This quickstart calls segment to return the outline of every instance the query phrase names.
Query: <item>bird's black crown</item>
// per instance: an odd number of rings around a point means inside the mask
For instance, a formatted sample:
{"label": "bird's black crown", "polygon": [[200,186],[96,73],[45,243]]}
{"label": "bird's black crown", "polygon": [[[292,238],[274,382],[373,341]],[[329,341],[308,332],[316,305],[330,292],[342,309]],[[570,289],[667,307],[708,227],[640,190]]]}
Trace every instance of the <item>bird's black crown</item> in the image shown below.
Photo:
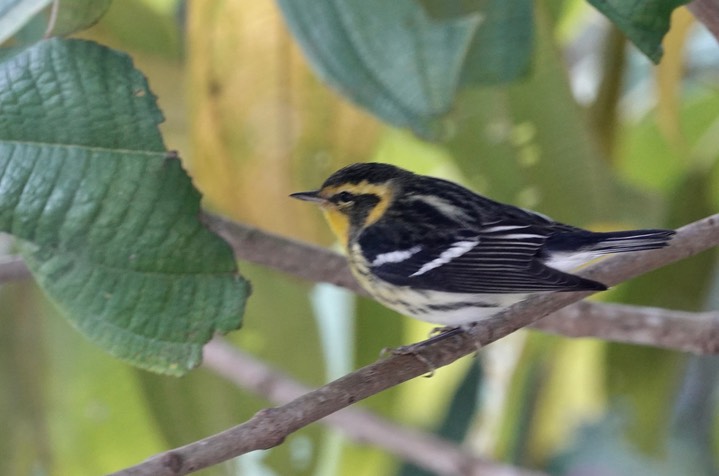
{"label": "bird's black crown", "polygon": [[348,183],[357,184],[364,181],[373,184],[385,183],[389,180],[408,177],[414,175],[413,173],[388,164],[378,163],[355,163],[339,170],[330,176],[323,184],[322,188]]}

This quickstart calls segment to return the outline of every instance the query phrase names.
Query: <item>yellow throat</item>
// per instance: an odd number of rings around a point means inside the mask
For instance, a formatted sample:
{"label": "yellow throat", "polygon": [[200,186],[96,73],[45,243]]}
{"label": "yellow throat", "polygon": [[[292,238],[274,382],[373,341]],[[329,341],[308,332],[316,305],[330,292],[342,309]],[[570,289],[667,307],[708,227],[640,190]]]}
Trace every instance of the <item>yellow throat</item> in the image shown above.
{"label": "yellow throat", "polygon": [[349,222],[349,217],[334,208],[322,207],[323,213],[333,233],[346,250],[348,246],[349,232],[350,223]]}
{"label": "yellow throat", "polygon": [[[390,204],[392,200],[393,190],[388,184],[374,184],[364,181],[358,184],[350,186],[339,186],[323,190],[323,195],[329,196],[342,190],[346,190],[358,195],[363,194],[371,194],[379,197],[379,201],[375,207],[370,212],[362,226],[364,228],[373,224],[383,215]],[[324,205],[322,208],[325,218],[334,234],[341,243],[347,249],[350,236],[350,220],[349,216],[333,206]]]}

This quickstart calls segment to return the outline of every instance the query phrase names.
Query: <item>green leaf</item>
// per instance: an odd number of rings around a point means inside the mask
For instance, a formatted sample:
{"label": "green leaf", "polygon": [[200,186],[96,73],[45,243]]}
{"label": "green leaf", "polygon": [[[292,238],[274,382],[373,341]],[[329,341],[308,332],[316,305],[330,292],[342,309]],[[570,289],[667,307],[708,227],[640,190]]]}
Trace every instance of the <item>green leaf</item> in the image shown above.
{"label": "green leaf", "polygon": [[238,275],[231,248],[198,221],[200,196],[174,155],[166,153],[157,126],[163,119],[144,77],[133,66],[129,57],[91,42],[55,39],[39,43],[4,59],[0,68],[0,229],[25,241],[24,255],[39,284],[78,329],[113,355],[151,371],[181,375],[201,362],[201,347],[216,332],[224,333],[239,327],[249,285]]}
{"label": "green leaf", "polygon": [[0,0],[0,43],[2,43],[12,36],[17,32],[38,13],[50,4],[52,0]]}
{"label": "green leaf", "polygon": [[533,20],[533,2],[529,0],[474,0],[469,2],[462,0],[418,0],[432,17],[444,20],[472,15],[481,20],[468,50],[461,78],[463,84],[494,84],[510,82],[526,74],[529,69],[534,31]]}
{"label": "green leaf", "polygon": [[469,50],[465,67],[462,74],[462,82],[466,84],[493,84],[513,81],[525,75],[529,71],[534,33],[533,4],[532,0],[517,0],[513,1],[497,0],[488,0],[485,12],[485,17],[477,31]]}
{"label": "green leaf", "polygon": [[442,21],[431,20],[419,5],[412,0],[344,2],[325,0],[312,0],[303,2],[280,0],[279,4],[291,30],[317,73],[331,85],[355,102],[380,118],[397,126],[409,127],[418,135],[431,138],[439,134],[439,120],[450,109],[461,74],[463,61],[478,23],[476,16]]}
{"label": "green leaf", "polygon": [[676,8],[687,3],[689,0],[654,0],[638,1],[610,0],[588,0],[591,4],[606,16],[648,57],[655,63],[660,62],[663,52],[661,43],[664,36],[669,30],[671,13]]}
{"label": "green leaf", "polygon": [[75,32],[83,30],[95,24],[108,10],[113,0],[61,0],[59,8],[57,18],[50,33],[54,36],[65,36]]}

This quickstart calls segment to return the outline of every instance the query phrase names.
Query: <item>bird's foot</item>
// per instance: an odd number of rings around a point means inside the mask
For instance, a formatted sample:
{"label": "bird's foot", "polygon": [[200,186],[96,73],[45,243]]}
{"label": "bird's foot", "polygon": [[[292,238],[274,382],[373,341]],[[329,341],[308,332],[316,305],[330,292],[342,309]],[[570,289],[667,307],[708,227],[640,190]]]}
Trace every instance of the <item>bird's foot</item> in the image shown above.
{"label": "bird's foot", "polygon": [[428,367],[428,372],[425,377],[429,378],[433,376],[437,368],[431,361],[419,352],[428,346],[464,332],[464,329],[460,327],[441,327],[432,330],[428,339],[412,344],[395,348],[384,348],[381,352],[382,357],[389,355],[411,355]]}
{"label": "bird's foot", "polygon": [[[476,355],[478,355],[480,351],[481,349],[482,351],[482,343],[478,340],[476,338],[472,338],[476,351]],[[468,332],[478,324],[477,322],[473,322],[473,323],[466,324],[461,326],[462,330]]]}
{"label": "bird's foot", "polygon": [[415,358],[427,368],[427,372],[423,375],[425,378],[429,378],[433,377],[437,369],[431,360],[426,357],[416,350],[415,345],[408,345],[386,350],[390,354],[400,356],[405,355],[409,355]]}

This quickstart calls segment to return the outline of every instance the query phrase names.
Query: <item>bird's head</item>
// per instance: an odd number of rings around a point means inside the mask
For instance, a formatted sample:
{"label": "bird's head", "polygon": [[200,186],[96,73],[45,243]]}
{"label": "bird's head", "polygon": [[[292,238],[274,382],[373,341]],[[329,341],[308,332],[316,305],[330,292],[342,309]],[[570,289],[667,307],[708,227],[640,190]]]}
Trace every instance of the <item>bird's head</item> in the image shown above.
{"label": "bird's head", "polygon": [[352,236],[378,220],[385,212],[399,192],[404,175],[412,175],[412,173],[387,164],[371,163],[357,163],[339,170],[330,176],[323,184],[319,190],[306,192],[292,193],[291,197],[319,204],[334,233],[343,244],[347,245]]}

